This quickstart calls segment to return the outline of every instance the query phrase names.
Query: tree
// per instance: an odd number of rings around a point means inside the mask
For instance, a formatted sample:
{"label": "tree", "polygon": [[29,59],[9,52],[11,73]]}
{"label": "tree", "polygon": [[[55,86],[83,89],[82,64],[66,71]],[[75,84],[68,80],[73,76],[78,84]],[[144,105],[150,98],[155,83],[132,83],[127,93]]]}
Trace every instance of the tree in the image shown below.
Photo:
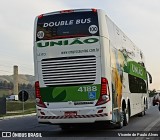
{"label": "tree", "polygon": [[157,95],[156,90],[157,89],[152,89],[154,90],[150,90],[149,95],[149,97],[153,97],[156,93]]}

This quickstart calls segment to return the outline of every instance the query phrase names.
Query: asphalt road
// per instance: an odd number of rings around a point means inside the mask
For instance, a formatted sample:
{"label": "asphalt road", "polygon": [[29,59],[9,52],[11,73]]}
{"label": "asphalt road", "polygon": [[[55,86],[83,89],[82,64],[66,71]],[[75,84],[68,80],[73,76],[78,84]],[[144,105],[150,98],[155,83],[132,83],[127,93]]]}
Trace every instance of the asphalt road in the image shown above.
{"label": "asphalt road", "polygon": [[[26,132],[31,131],[33,132],[38,131],[38,132],[45,131],[45,133],[49,137],[44,139],[52,139],[54,136],[54,139],[75,139],[73,140],[82,139],[108,139],[118,139],[129,140],[133,139],[138,140],[147,140],[145,139],[152,140],[159,140],[160,136],[158,137],[154,135],[157,135],[158,131],[160,132],[160,113],[158,110],[157,106],[154,107],[152,107],[147,111],[145,116],[141,117],[134,116],[130,118],[130,120],[129,125],[124,127],[121,129],[113,129],[113,127],[110,127],[106,124],[105,128],[102,128],[97,125],[83,125],[78,129],[77,130],[63,131],[61,129],[58,125],[54,125],[38,124],[37,119],[36,121],[36,116],[33,116],[25,117],[8,119],[0,120],[0,133],[1,131],[5,132],[16,131]],[[132,134],[135,133],[135,135],[140,135],[144,134],[144,137],[134,137],[128,136],[122,137],[123,134],[128,135]],[[152,131],[155,133],[151,133],[155,136],[151,137],[145,136],[145,133],[150,132]],[[21,138],[15,138],[19,140]],[[142,133],[139,131],[143,131]],[[108,137],[111,136],[113,137]]]}

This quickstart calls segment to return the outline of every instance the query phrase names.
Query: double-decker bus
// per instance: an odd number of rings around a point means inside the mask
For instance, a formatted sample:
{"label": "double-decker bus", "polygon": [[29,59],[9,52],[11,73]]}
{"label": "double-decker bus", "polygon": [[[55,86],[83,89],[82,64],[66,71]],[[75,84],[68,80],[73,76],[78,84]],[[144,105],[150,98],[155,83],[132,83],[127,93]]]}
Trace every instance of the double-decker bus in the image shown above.
{"label": "double-decker bus", "polygon": [[145,67],[144,56],[142,52],[108,17],[104,11],[100,9],[75,9],[71,10],[64,10],[40,15],[36,17],[34,31],[34,58],[35,76],[36,80],[35,85],[37,116],[39,123],[44,123],[59,124],[64,129],[71,125],[82,123],[109,122],[120,128],[124,125],[127,125],[130,117],[136,114],[143,116],[148,106],[148,85],[152,80]]}

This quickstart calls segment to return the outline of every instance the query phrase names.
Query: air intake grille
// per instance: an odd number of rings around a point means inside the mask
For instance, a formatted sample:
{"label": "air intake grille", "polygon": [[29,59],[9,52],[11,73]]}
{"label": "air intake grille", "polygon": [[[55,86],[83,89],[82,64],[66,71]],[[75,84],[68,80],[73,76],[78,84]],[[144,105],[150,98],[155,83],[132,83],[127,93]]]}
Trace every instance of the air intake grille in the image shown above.
{"label": "air intake grille", "polygon": [[42,69],[43,79],[46,86],[52,86],[69,85],[88,84],[93,84],[95,80],[96,76],[96,57],[94,56],[77,56],[75,57],[64,57],[56,58],[44,59],[41,61],[42,65]]}

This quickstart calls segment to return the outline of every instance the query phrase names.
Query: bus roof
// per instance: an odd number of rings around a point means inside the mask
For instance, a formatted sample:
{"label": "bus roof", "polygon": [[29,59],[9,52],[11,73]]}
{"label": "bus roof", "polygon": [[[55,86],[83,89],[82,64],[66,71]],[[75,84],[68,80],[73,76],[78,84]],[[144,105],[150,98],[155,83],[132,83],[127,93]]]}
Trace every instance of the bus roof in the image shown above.
{"label": "bus roof", "polygon": [[76,9],[62,10],[53,12],[47,13],[42,14],[37,17],[39,18],[43,18],[41,17],[46,16],[56,14],[70,13],[75,12],[84,12],[89,11],[98,12],[96,11],[101,9],[89,8],[91,9]]}

